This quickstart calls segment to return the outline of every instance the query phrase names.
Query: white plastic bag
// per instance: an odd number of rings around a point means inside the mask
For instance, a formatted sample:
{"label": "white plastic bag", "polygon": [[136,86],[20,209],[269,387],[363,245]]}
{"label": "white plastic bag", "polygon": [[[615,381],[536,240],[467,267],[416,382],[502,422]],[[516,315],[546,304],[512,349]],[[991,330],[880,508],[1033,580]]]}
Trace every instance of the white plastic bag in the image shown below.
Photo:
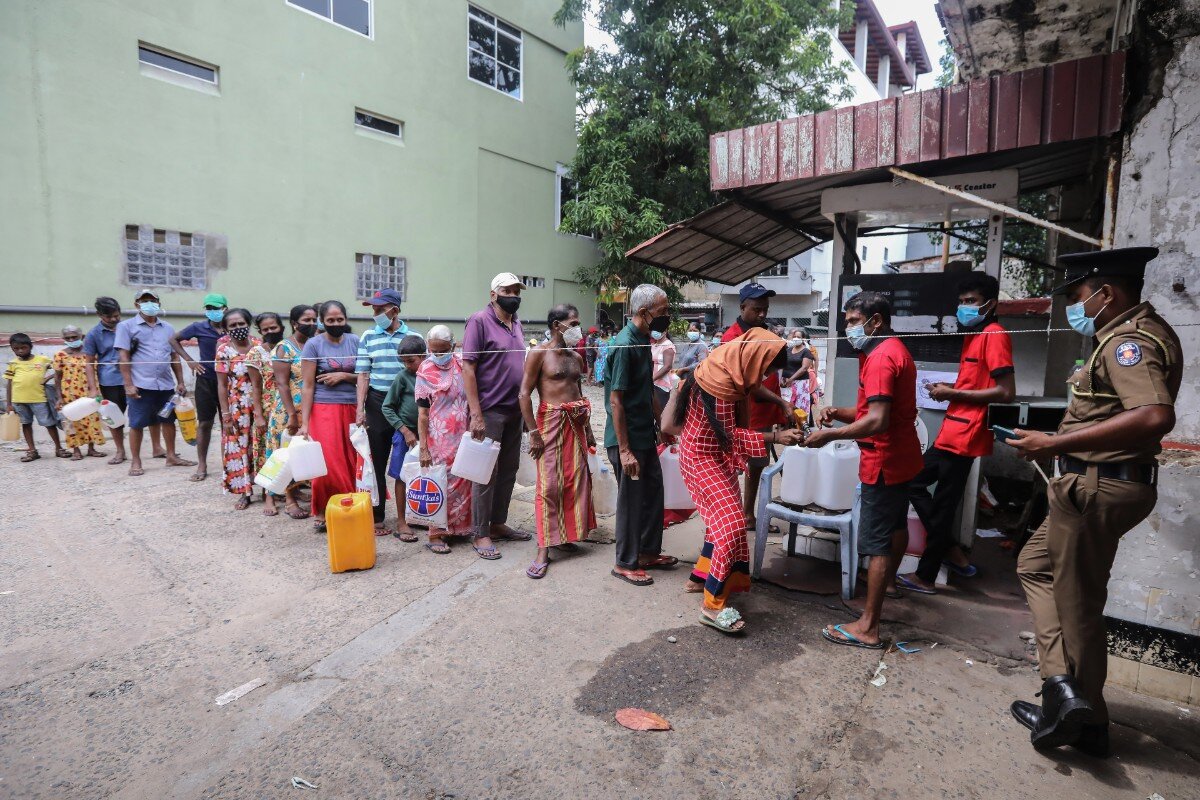
{"label": "white plastic bag", "polygon": [[[425,468],[420,468],[406,483],[406,521],[411,525],[421,525],[443,529],[447,527],[447,504],[448,500],[447,485],[447,471],[444,464],[435,464]],[[406,462],[405,469],[411,470]]]}
{"label": "white plastic bag", "polygon": [[419,447],[413,447],[407,451],[402,463],[400,470],[400,480],[406,484],[412,481],[420,472],[420,462]]}
{"label": "white plastic bag", "polygon": [[350,441],[360,458],[356,471],[355,490],[361,492],[370,493],[372,506],[377,506],[381,503],[375,471],[371,457],[369,441],[366,427],[353,424],[349,426]]}

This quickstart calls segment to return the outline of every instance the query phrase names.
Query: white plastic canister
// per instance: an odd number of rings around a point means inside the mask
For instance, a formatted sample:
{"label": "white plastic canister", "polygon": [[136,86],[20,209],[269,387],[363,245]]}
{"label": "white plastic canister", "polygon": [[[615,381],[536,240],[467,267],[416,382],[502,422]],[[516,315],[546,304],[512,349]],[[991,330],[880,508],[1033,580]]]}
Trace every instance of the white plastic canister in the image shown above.
{"label": "white plastic canister", "polygon": [[859,478],[859,448],[855,442],[847,440],[836,440],[819,449],[816,465],[818,474],[814,502],[826,510],[841,511],[849,510],[853,505]]}
{"label": "white plastic canister", "polygon": [[303,481],[325,476],[328,472],[320,442],[299,438],[293,438],[289,445],[289,453],[288,462],[292,469],[292,478],[296,481]]}
{"label": "white plastic canister", "polygon": [[100,412],[101,404],[95,398],[89,397],[81,397],[64,405],[61,409],[61,415],[68,420],[74,422],[81,421],[89,415]]}
{"label": "white plastic canister", "polygon": [[692,498],[683,481],[680,464],[680,459],[677,447],[672,446],[665,449],[660,455],[660,464],[663,476],[664,496],[664,509],[689,510],[696,508]]}
{"label": "white plastic canister", "polygon": [[491,480],[500,449],[500,443],[486,438],[478,442],[468,435],[463,435],[451,471],[452,475],[482,484],[488,484]]}
{"label": "white plastic canister", "polygon": [[799,506],[805,506],[814,502],[817,479],[817,462],[820,450],[796,445],[785,449],[782,457],[783,463],[780,497],[786,503]]}

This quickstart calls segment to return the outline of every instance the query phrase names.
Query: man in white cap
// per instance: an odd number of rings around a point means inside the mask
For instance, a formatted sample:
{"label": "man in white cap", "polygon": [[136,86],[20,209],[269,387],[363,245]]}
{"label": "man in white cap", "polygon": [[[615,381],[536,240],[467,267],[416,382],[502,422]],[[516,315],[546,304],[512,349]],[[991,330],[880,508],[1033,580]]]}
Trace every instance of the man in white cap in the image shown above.
{"label": "man in white cap", "polygon": [[518,396],[524,368],[525,344],[522,326],[516,315],[520,305],[523,282],[513,273],[500,273],[491,280],[489,305],[467,319],[463,342],[463,376],[470,412],[470,433],[475,440],[487,438],[500,443],[501,448],[491,481],[474,486],[472,521],[475,527],[474,548],[481,558],[492,560],[501,558],[492,540],[530,540],[531,534],[512,529],[506,524],[510,502],[520,455],[522,422]]}

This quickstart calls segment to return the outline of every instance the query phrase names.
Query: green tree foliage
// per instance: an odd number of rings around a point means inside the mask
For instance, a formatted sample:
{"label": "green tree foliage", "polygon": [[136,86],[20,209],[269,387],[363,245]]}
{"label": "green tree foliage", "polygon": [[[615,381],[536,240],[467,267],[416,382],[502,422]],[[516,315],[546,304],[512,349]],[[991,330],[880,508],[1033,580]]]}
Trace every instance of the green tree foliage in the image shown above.
{"label": "green tree foliage", "polygon": [[[680,278],[624,259],[627,249],[663,231],[667,224],[695,214],[718,201],[709,190],[708,136],[713,133],[823,109],[850,95],[844,87],[844,67],[831,59],[831,33],[841,21],[828,2],[820,0],[599,0],[593,4],[598,27],[612,37],[616,46],[612,53],[586,47],[569,54],[567,65],[579,92],[578,151],[570,166],[576,198],[564,203],[562,231],[596,235],[602,257],[597,264],[579,268],[577,279],[601,291],[650,281],[664,287],[677,299]],[[565,0],[554,19],[561,25],[582,15],[588,0]]]}

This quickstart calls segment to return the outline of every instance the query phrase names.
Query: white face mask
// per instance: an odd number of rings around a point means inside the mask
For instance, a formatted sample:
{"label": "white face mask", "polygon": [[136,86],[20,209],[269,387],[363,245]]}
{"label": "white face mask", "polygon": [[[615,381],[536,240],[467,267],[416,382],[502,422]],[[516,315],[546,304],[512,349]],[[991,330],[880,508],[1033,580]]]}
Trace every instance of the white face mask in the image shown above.
{"label": "white face mask", "polygon": [[790,346],[795,347],[801,347],[803,344],[803,340],[799,338],[793,338],[789,340]]}
{"label": "white face mask", "polygon": [[563,332],[563,338],[566,345],[572,348],[576,346],[583,337],[583,331],[581,326],[576,325],[566,328]]}

